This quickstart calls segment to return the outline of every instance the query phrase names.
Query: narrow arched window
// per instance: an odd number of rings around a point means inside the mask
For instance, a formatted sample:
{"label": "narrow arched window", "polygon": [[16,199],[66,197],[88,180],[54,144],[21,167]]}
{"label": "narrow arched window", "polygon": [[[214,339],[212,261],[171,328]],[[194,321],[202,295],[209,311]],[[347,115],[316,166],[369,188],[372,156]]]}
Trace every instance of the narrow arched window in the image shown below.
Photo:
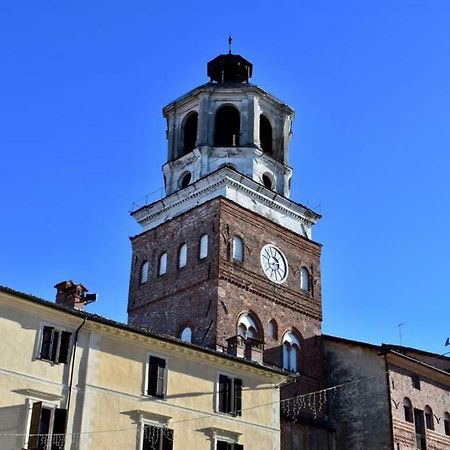
{"label": "narrow arched window", "polygon": [[180,339],[185,342],[189,342],[189,344],[192,340],[192,331],[190,327],[184,327],[180,335]]}
{"label": "narrow arched window", "polygon": [[271,155],[273,151],[272,131],[272,127],[269,120],[262,113],[260,116],[260,141],[263,152]]}
{"label": "narrow arched window", "polygon": [[275,319],[271,319],[268,324],[268,337],[272,339],[277,339],[278,335],[278,330],[277,321],[276,323]]}
{"label": "narrow arched window", "polygon": [[190,152],[195,148],[197,139],[198,117],[197,112],[191,112],[187,117],[184,122],[183,127],[183,155],[184,155]]}
{"label": "narrow arched window", "polygon": [[149,269],[149,263],[150,262],[146,261],[142,264],[140,274],[140,283],[143,284],[147,282],[148,281]]}
{"label": "narrow arched window", "polygon": [[244,251],[243,240],[238,236],[234,236],[233,241],[233,250],[232,254],[233,260],[242,262],[244,258]]}
{"label": "narrow arched window", "polygon": [[185,267],[187,263],[187,245],[186,243],[182,245],[179,250],[178,267],[181,268]]}
{"label": "narrow arched window", "polygon": [[158,274],[160,276],[164,275],[167,271],[167,253],[162,253],[159,259]]}
{"label": "narrow arched window", "polygon": [[292,331],[289,331],[284,334],[282,341],[283,343],[282,347],[283,351],[283,368],[294,372],[298,371],[300,351],[300,342],[298,338]]}
{"label": "narrow arched window", "polygon": [[403,401],[404,415],[405,421],[412,423],[413,422],[412,405],[410,400],[408,399],[410,398],[405,397]]}
{"label": "narrow arched window", "polygon": [[431,408],[429,407],[431,406],[426,405],[424,410],[425,418],[425,424],[427,429],[434,430],[434,426],[433,413]]}
{"label": "narrow arched window", "polygon": [[199,259],[203,259],[207,257],[208,253],[208,236],[209,235],[205,234],[200,238],[199,253]]}
{"label": "narrow arched window", "polygon": [[245,338],[249,338],[258,339],[260,338],[256,321],[249,313],[245,313],[239,316],[237,327],[237,334]]}
{"label": "narrow arched window", "polygon": [[444,429],[445,435],[450,436],[450,414],[447,412],[445,412],[444,417]]}
{"label": "narrow arched window", "polygon": [[239,146],[240,126],[240,115],[238,110],[232,106],[227,105],[219,108],[216,113],[215,120],[215,124],[214,145],[220,147],[232,147]]}
{"label": "narrow arched window", "polygon": [[300,289],[304,291],[309,292],[310,290],[310,276],[309,272],[307,268],[303,266],[300,270]]}

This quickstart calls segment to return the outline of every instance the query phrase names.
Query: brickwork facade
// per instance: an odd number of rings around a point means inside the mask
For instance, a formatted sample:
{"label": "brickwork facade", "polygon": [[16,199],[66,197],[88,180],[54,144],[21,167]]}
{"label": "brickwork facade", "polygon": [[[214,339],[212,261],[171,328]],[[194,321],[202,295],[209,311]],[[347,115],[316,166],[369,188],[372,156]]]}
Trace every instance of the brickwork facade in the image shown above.
{"label": "brickwork facade", "polygon": [[[198,207],[132,239],[133,252],[128,309],[130,323],[161,333],[177,336],[184,325],[189,325],[193,331],[192,342],[203,345],[227,347],[227,339],[237,334],[237,320],[242,313],[250,313],[258,325],[258,337],[265,345],[265,361],[282,367],[282,338],[285,331],[295,330],[302,342],[299,365],[300,371],[317,380],[321,378],[322,356],[315,337],[320,335],[322,314],[321,305],[320,256],[321,246],[281,227],[260,216],[245,209],[226,199],[218,198]],[[260,253],[263,246],[269,243],[283,250],[289,265],[289,276],[284,284],[275,284],[266,277],[260,264]],[[243,261],[235,261],[232,257],[233,236],[239,236],[244,244]],[[311,290],[307,292],[300,289],[300,270],[303,265],[311,272]],[[199,260],[199,241],[203,234],[208,234],[208,255],[203,260]],[[183,268],[178,268],[178,252],[183,243],[187,244],[187,265]],[[158,276],[158,263],[160,255],[167,251],[167,273]],[[148,281],[141,283],[140,272],[145,261],[149,262],[150,270]],[[267,337],[269,320],[276,321],[277,334],[273,337]]]}

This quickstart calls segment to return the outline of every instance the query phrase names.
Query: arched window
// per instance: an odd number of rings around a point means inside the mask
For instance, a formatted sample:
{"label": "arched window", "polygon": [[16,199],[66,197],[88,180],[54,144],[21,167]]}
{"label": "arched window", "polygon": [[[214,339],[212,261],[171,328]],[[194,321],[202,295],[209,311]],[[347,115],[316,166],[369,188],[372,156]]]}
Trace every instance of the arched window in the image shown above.
{"label": "arched window", "polygon": [[166,252],[162,254],[161,255],[159,259],[158,274],[160,276],[164,275],[167,271],[167,254]]}
{"label": "arched window", "polygon": [[238,236],[234,236],[233,241],[233,249],[232,256],[234,260],[242,262],[244,257],[244,251],[243,240]]}
{"label": "arched window", "polygon": [[434,430],[434,426],[433,413],[431,408],[429,407],[431,406],[426,405],[424,410],[425,418],[425,424],[427,429]]}
{"label": "arched window", "polygon": [[227,105],[219,108],[216,113],[215,120],[215,124],[214,145],[218,147],[232,147],[239,146],[240,126],[240,115],[238,110],[232,106]]}
{"label": "arched window", "polygon": [[264,186],[269,189],[273,189],[274,185],[272,176],[267,172],[262,175],[262,181]]}
{"label": "arched window", "polygon": [[310,290],[310,276],[309,272],[307,268],[303,266],[300,270],[300,289],[304,291],[309,292]]}
{"label": "arched window", "polygon": [[207,257],[208,253],[208,236],[209,235],[205,234],[200,238],[199,253],[199,259],[203,259]]}
{"label": "arched window", "polygon": [[195,148],[196,144],[197,136],[198,120],[198,116],[197,112],[191,112],[187,117],[184,122],[183,129],[183,155],[184,155],[190,152]]}
{"label": "arched window", "polygon": [[447,412],[445,412],[444,417],[444,429],[445,435],[450,436],[450,414]]}
{"label": "arched window", "polygon": [[272,127],[268,119],[262,113],[260,116],[260,141],[262,150],[266,153],[271,155],[273,150],[272,145],[273,147],[272,136]]}
{"label": "arched window", "polygon": [[298,364],[300,353],[300,343],[298,337],[291,331],[289,331],[284,334],[282,341],[283,343],[283,368],[294,372],[298,372]]}
{"label": "arched window", "polygon": [[181,340],[185,342],[189,342],[189,344],[192,340],[192,331],[190,327],[184,327],[181,332],[180,337]]}
{"label": "arched window", "polygon": [[179,187],[182,189],[186,188],[190,183],[191,181],[191,173],[189,172],[185,172],[181,177],[179,183]]}
{"label": "arched window", "polygon": [[237,334],[245,338],[259,339],[258,326],[257,328],[256,322],[249,313],[244,313],[238,318]]}
{"label": "arched window", "polygon": [[149,269],[149,263],[150,262],[146,261],[142,264],[140,274],[140,283],[143,284],[147,282],[148,281]]}
{"label": "arched window", "polygon": [[412,423],[413,422],[412,405],[410,400],[408,399],[410,398],[405,397],[403,401],[404,413],[405,421]]}
{"label": "arched window", "polygon": [[187,263],[187,245],[186,243],[182,245],[179,250],[178,267],[181,268],[185,267]]}
{"label": "arched window", "polygon": [[278,337],[278,330],[277,321],[276,323],[275,319],[271,319],[268,323],[268,337],[272,339],[277,339]]}

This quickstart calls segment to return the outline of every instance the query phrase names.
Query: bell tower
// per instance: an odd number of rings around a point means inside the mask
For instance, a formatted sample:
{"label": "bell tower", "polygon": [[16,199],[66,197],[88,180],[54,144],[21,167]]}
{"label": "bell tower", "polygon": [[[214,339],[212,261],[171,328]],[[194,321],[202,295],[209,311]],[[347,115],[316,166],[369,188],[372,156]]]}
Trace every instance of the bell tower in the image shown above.
{"label": "bell tower", "polygon": [[131,238],[133,252],[128,307],[129,323],[248,359],[273,364],[303,374],[304,388],[316,388],[320,383],[322,366],[319,340],[322,317],[320,263],[321,245],[312,240],[312,229],[320,216],[310,209],[290,199],[290,183],[293,172],[288,163],[294,111],[287,105],[251,82],[253,64],[230,51],[210,61],[207,66],[208,82],[196,88],[164,107],[163,114],[167,121],[168,150],[166,163],[163,167],[165,195],[161,200],[145,205],[131,213],[142,228],[141,233]]}

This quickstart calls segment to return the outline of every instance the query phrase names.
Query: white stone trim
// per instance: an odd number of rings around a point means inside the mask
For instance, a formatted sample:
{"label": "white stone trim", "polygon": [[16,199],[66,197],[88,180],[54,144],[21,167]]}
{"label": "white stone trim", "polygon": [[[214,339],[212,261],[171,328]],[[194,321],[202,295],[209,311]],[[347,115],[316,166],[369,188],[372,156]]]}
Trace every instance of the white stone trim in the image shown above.
{"label": "white stone trim", "polygon": [[284,197],[272,191],[227,167],[223,168],[199,180],[186,188],[158,201],[143,207],[131,213],[132,215],[145,231],[155,228],[163,223],[215,198],[224,197],[297,233],[310,239],[312,238],[312,226],[316,223],[320,216],[307,208]]}

